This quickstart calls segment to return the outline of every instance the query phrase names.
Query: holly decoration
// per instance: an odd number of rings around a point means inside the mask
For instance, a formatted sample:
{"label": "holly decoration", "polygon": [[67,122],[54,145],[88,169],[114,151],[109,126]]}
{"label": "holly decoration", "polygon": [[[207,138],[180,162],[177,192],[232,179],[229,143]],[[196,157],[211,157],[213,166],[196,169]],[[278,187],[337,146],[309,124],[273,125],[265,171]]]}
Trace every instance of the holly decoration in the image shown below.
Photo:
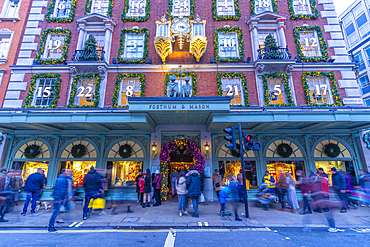
{"label": "holly decoration", "polygon": [[336,158],[340,153],[340,146],[339,148],[338,144],[330,143],[324,146],[324,150],[323,150],[326,155],[332,158]]}
{"label": "holly decoration", "polygon": [[97,48],[97,43],[95,37],[93,35],[89,35],[89,36],[85,43],[84,50],[87,51],[95,51]]}
{"label": "holly decoration", "polygon": [[129,158],[132,154],[132,147],[128,144],[123,144],[125,145],[121,145],[119,149],[119,155],[124,159]]}
{"label": "holly decoration", "polygon": [[277,150],[277,152],[281,157],[286,158],[290,157],[292,155],[293,151],[290,145],[285,143],[281,143],[283,144],[278,145]]}
{"label": "holly decoration", "polygon": [[73,146],[71,150],[71,153],[74,158],[80,158],[85,155],[86,151],[86,147],[84,145],[80,144]]}
{"label": "holly decoration", "polygon": [[272,34],[269,34],[265,39],[264,45],[266,46],[264,48],[266,52],[264,59],[279,59],[281,56],[282,55],[280,51],[279,50],[280,47],[277,45],[277,41],[276,40]]}
{"label": "holly decoration", "polygon": [[40,146],[33,144],[35,145],[31,145],[26,147],[24,152],[24,156],[28,159],[30,159],[34,158],[40,154]]}

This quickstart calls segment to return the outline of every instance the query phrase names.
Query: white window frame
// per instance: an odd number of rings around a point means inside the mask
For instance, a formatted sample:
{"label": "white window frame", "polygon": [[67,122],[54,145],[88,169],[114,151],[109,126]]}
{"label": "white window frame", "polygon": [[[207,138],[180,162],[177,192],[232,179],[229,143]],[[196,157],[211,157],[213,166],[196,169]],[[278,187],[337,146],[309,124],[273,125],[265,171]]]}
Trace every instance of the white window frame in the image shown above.
{"label": "white window frame", "polygon": [[[100,14],[104,16],[107,16],[107,14],[109,7],[109,0],[92,0],[91,7],[91,9],[90,13],[95,13]],[[99,1],[100,3],[100,11],[99,8]],[[105,14],[103,10],[105,9],[106,8]]]}
{"label": "white window frame", "polygon": [[[284,81],[283,77],[277,78],[269,77],[268,79],[267,77],[267,81],[269,96],[269,100],[270,98],[270,94],[277,92],[278,91],[274,90],[276,88],[275,85],[280,85],[281,95],[282,93],[283,102],[282,104],[288,104],[288,100],[285,89]],[[280,103],[278,102],[279,96],[274,94],[277,98],[277,102],[276,105],[278,105],[282,103]],[[275,80],[275,84],[269,84],[270,80]],[[280,79],[280,83],[282,84],[277,84],[276,81],[276,79]],[[275,104],[272,103],[272,99],[270,104],[270,99],[268,103],[268,104],[275,105]],[[289,84],[289,81],[288,82]]]}
{"label": "white window frame", "polygon": [[[239,50],[239,46],[238,33],[234,32],[230,32],[226,33],[222,32],[219,32],[218,35],[218,54],[220,58],[238,58],[240,57]],[[225,52],[225,56],[221,56],[221,48],[225,50],[224,37],[221,36],[229,36],[228,40],[230,39],[231,35],[235,36],[232,38],[235,40],[235,44],[232,48],[236,50],[236,56],[227,56]],[[226,49],[230,49],[229,45]]]}
{"label": "white window frame", "polygon": [[[56,0],[54,8],[53,15],[51,16],[58,18],[69,18],[73,0]],[[58,6],[59,6],[61,2],[63,2],[65,6],[66,9],[67,4],[65,3],[69,3],[69,10],[68,15],[63,16],[59,16],[57,15],[58,13]]]}
{"label": "white window frame", "polygon": [[[300,44],[301,44],[301,47],[300,47],[301,51],[304,54],[305,57],[314,57],[314,56],[319,56],[319,57],[322,56],[322,53],[321,53],[321,46],[319,41],[318,35],[316,30],[310,30],[310,31],[299,31],[299,35],[300,35]],[[307,50],[311,47],[311,48],[314,48],[314,46],[312,46],[313,41],[310,39],[315,38],[316,39],[316,44],[317,45],[315,50],[316,50],[316,55],[309,56],[309,54],[308,51],[305,50],[302,50],[302,46],[305,49],[305,47],[307,47]],[[304,38],[308,38],[308,44],[309,44],[309,47],[306,46]],[[306,34],[309,34],[309,36],[307,37]]]}
{"label": "white window frame", "polygon": [[[127,87],[129,86],[133,86],[133,90],[132,90],[134,94],[130,97],[140,97],[140,95],[141,83],[140,78],[122,78],[122,79],[120,83],[120,87],[119,96],[117,104],[119,106],[124,106],[128,105],[128,101],[126,105],[123,105],[122,103],[122,99],[123,99],[122,95],[127,93]],[[130,96],[126,96],[127,100]]]}
{"label": "white window frame", "polygon": [[[174,81],[178,84],[179,92],[180,97],[182,93],[182,87],[185,83],[186,85],[185,78],[187,76],[182,76],[182,81],[180,81],[180,77],[176,77],[178,78]],[[193,83],[192,82],[193,80],[191,76],[189,76],[189,84],[190,84],[192,89],[193,89]],[[192,97],[193,95],[193,90],[192,91],[191,89],[191,93],[189,97]]]}
{"label": "white window frame", "polygon": [[[351,47],[356,44],[359,40],[358,36],[357,26],[354,22],[352,18],[352,14],[350,13],[348,13],[342,20],[344,28],[343,27],[343,31],[347,37],[347,41],[350,47]],[[351,23],[354,27],[355,31],[351,34],[348,37],[346,30],[347,27],[351,25]]]}
{"label": "white window frame", "polygon": [[[12,42],[14,32],[13,32],[8,29],[3,29],[1,30],[0,31],[0,35],[1,41],[4,38],[9,40],[9,44],[5,51],[6,55],[5,56],[1,55],[3,54],[2,50],[0,50],[0,64],[8,61],[8,57],[9,55],[10,49]],[[0,49],[2,45],[0,40]]]}
{"label": "white window frame", "polygon": [[[47,39],[45,43],[44,51],[43,55],[43,59],[60,59],[62,57],[63,53],[63,48],[66,35],[64,34],[60,34],[56,33],[52,34],[49,33],[47,37]],[[61,42],[60,48],[61,52],[60,53],[60,57],[54,57],[52,56],[48,57],[49,49],[49,42],[51,41],[51,37],[54,36],[63,37],[60,39],[53,39],[52,47],[54,47],[54,43],[56,40],[60,40]]]}
{"label": "white window frame", "polygon": [[9,16],[8,12],[11,5],[12,0],[5,0],[0,17],[2,18],[0,19],[5,19],[16,21],[16,20],[20,20],[19,17],[19,12],[22,2],[22,0],[19,0],[18,5],[16,8],[16,9],[13,16]]}
{"label": "white window frame", "polygon": [[[360,35],[361,39],[363,39],[367,37],[370,33],[369,19],[367,15],[366,16],[365,11],[362,4],[361,5],[361,1],[353,10],[352,12],[354,17],[355,23],[356,21],[356,26]],[[367,20],[361,27],[358,26],[357,19],[361,16],[363,15],[364,13]],[[367,29],[367,31],[365,35],[362,34],[362,31],[365,29]],[[360,10],[358,11],[356,13],[356,10]]]}
{"label": "white window frame", "polygon": [[[294,0],[292,1],[294,14],[299,15],[297,14],[308,15],[312,14],[312,12],[310,0]],[[297,6],[302,6],[307,9],[307,13],[304,11],[296,11]],[[304,2],[304,4],[300,4],[303,2]]]}
{"label": "white window frame", "polygon": [[[82,46],[82,50],[84,47],[85,43],[90,35],[93,35],[95,38],[97,45],[97,49],[98,51],[100,46],[102,51],[103,50],[104,52],[105,38],[105,32],[101,31],[88,31],[86,34],[85,39]],[[105,55],[107,55],[106,53]],[[101,37],[103,38],[100,38]],[[99,40],[100,39],[102,40]]]}
{"label": "white window frame", "polygon": [[[277,34],[276,30],[262,30],[258,32],[258,40],[259,42],[257,50],[258,49],[261,47],[264,47],[264,42],[266,38],[269,34],[272,34],[276,40],[278,47],[279,45],[279,37],[278,39]],[[262,36],[262,34],[264,38],[262,44],[260,42],[263,40],[259,38],[263,37]]]}
{"label": "white window frame", "polygon": [[[273,4],[272,1],[274,0],[254,0],[255,2],[255,14],[258,14],[268,11],[274,12],[273,8]],[[265,2],[267,3],[268,1],[269,7],[263,7],[263,6]],[[259,6],[262,5],[262,7]],[[262,11],[259,10],[263,9],[262,10]]]}
{"label": "white window frame", "polygon": [[[235,92],[235,86],[237,86],[237,91],[239,95],[241,101],[240,105],[241,105],[245,105],[244,94],[243,86],[242,83],[242,79],[238,77],[232,78],[222,77],[221,80],[222,96],[228,96],[227,94],[230,90],[227,86],[231,85],[231,93],[234,94],[230,97],[233,97],[230,103],[230,105],[239,105],[239,104],[236,103]],[[226,95],[225,93],[226,91]]]}
{"label": "white window frame", "polygon": [[[40,81],[43,80],[50,80],[50,81],[54,80],[54,88],[52,91],[50,90],[49,89],[50,93],[49,97],[48,103],[49,103],[54,99],[55,87],[55,83],[57,79],[58,78],[38,78],[36,81],[35,89],[34,92],[33,99],[31,103],[32,106],[41,107],[47,107],[51,105],[36,105],[37,98],[38,92],[39,94]],[[43,98],[45,87],[47,85],[42,85],[44,86],[42,87],[44,90],[41,90],[41,95],[42,95],[41,99],[43,99]],[[50,84],[48,85],[49,87],[50,85]]]}
{"label": "white window frame", "polygon": [[[125,36],[124,53],[122,57],[124,59],[139,59],[143,58],[144,53],[145,49],[145,33],[126,33]],[[140,53],[141,56],[137,57],[129,57],[126,55],[130,54],[134,54],[135,53],[128,53],[129,49],[134,50],[134,49],[139,50],[138,49],[140,46],[142,51]],[[130,42],[135,39],[133,39],[128,40],[129,37],[138,37],[138,38],[134,40],[138,41],[136,42],[136,48],[133,49],[131,48],[134,47],[134,43]],[[140,54],[139,53],[137,50],[136,54]],[[140,43],[138,42],[140,40],[141,41]],[[141,36],[141,40],[140,38]]]}
{"label": "white window frame", "polygon": [[[173,0],[173,3],[171,15],[176,17],[183,16],[190,16],[191,11],[190,0]],[[175,13],[175,5],[177,1],[180,1],[180,5],[182,1],[183,2],[186,2],[187,6],[187,13],[183,12],[179,14]],[[181,6],[180,9],[181,11]]]}
{"label": "white window frame", "polygon": [[220,16],[231,16],[235,15],[235,1],[233,0],[216,0],[217,10],[217,15]]}
{"label": "white window frame", "polygon": [[[87,97],[90,98],[91,98],[91,105],[95,104],[94,103],[95,98],[95,80],[93,79],[82,78],[78,80],[76,87],[77,90],[76,91],[74,102],[75,105],[78,106],[82,106],[80,103],[81,99],[84,98],[85,102],[85,104],[84,106],[89,106],[87,105],[86,104],[86,97],[82,97],[78,97],[78,94],[82,91],[78,89],[80,88],[78,87],[83,86],[83,82],[84,80],[93,82],[92,83],[92,85],[91,84],[87,84],[88,86],[92,86],[92,88],[91,94],[93,94],[92,97]],[[83,92],[85,94],[87,90],[86,89],[87,86],[86,86]]]}
{"label": "white window frame", "polygon": [[[311,84],[309,83],[312,81],[308,79],[312,78],[315,80],[322,78],[325,78],[325,82],[327,89],[327,93],[329,101],[330,102],[326,104],[334,104],[334,102],[331,89],[330,81],[328,77],[320,76],[322,77],[307,77],[307,81],[309,88],[309,92],[311,92],[311,90],[316,90],[315,85],[313,85],[313,89]],[[321,105],[326,103],[318,103],[316,102],[315,104]],[[309,96],[312,102],[311,95],[311,93]],[[320,89],[321,91],[321,86]]]}
{"label": "white window frame", "polygon": [[[127,17],[141,17],[146,16],[146,9],[147,1],[145,0],[129,0],[129,7],[126,14]],[[143,10],[142,13],[139,13],[139,12],[141,9]],[[138,11],[137,15],[135,12]],[[141,4],[144,3],[143,5]],[[137,10],[135,11],[132,10]],[[140,8],[137,8],[138,7]]]}

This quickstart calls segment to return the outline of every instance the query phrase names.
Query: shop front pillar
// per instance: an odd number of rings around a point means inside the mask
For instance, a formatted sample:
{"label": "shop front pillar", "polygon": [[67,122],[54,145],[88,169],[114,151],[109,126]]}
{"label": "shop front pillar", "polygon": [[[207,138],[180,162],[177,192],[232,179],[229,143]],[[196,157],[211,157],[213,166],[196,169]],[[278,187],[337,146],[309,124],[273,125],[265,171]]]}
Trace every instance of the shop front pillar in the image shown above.
{"label": "shop front pillar", "polygon": [[102,173],[105,174],[106,174],[106,162],[103,161],[105,161],[104,157],[105,153],[105,147],[104,149],[105,143],[105,136],[102,135],[101,138],[101,144],[99,152],[99,159],[97,163],[96,168],[101,169]]}
{"label": "shop front pillar", "polygon": [[353,144],[355,153],[354,162],[354,170],[356,177],[358,183],[358,171],[362,169],[363,170],[364,168],[361,159],[357,157],[361,157],[361,155],[358,147],[358,143],[356,138],[353,134],[352,136]]}
{"label": "shop front pillar", "polygon": [[49,143],[52,145],[52,153],[51,151],[52,156],[50,158],[49,164],[48,166],[47,183],[45,187],[45,189],[52,189],[55,184],[58,174],[59,168],[58,159],[57,161],[58,149],[59,137],[55,138],[53,143]]}
{"label": "shop front pillar", "polygon": [[5,164],[4,166],[6,170],[10,170],[12,165],[12,160],[10,156],[13,150],[12,151],[13,143],[14,139],[12,134],[10,138],[8,134],[7,136],[7,145],[5,145],[3,152],[7,152],[6,153],[5,159],[3,164]]}
{"label": "shop front pillar", "polygon": [[314,162],[312,159],[311,154],[311,148],[309,144],[309,137],[312,135],[310,134],[306,134],[305,137],[306,151],[307,159],[305,159],[305,163],[308,161],[307,164],[305,164],[305,172],[308,176],[310,170],[314,170],[315,172],[316,168]]}
{"label": "shop front pillar", "polygon": [[260,151],[256,151],[258,152],[258,157],[256,157],[257,159],[256,163],[257,175],[257,185],[260,186],[262,182],[263,177],[265,176],[265,172],[267,171],[267,163],[262,150],[264,150],[264,147],[262,147]]}

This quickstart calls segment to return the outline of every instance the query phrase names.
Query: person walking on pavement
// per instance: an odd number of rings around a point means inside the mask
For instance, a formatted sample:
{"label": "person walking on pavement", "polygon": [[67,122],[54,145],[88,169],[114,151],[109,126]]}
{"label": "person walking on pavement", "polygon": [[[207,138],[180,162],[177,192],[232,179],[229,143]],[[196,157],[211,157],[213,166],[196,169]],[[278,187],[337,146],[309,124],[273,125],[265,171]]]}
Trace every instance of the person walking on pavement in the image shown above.
{"label": "person walking on pavement", "polygon": [[219,172],[216,168],[212,178],[214,187],[217,197],[218,199],[219,197],[219,192],[221,189],[221,178],[219,174]]}
{"label": "person walking on pavement", "polygon": [[298,172],[297,170],[297,176],[299,180],[296,182],[300,187],[303,198],[303,209],[299,214],[303,215],[308,214],[312,214],[312,212],[310,204],[308,198],[309,194],[311,190],[309,180],[304,174],[304,172],[299,170]]}
{"label": "person walking on pavement", "polygon": [[346,197],[347,189],[347,184],[345,176],[343,175],[341,171],[336,171],[338,170],[334,167],[332,167],[331,170],[332,174],[332,178],[333,188],[341,200],[342,204],[342,207],[340,211],[342,213],[346,213],[347,211],[347,204]]}
{"label": "person walking on pavement", "polygon": [[285,199],[284,201],[285,194],[287,194],[288,185],[286,181],[286,177],[283,169],[279,169],[279,177],[278,181],[276,185],[277,192],[279,196],[279,199],[281,203],[282,207],[279,209],[277,210],[282,211],[286,211],[285,208]]}
{"label": "person walking on pavement", "polygon": [[[67,195],[64,200],[62,200],[61,208],[60,212],[57,217],[56,220],[57,223],[64,223],[64,222],[61,217],[62,213],[68,212],[71,208],[71,204],[74,200],[72,196],[72,183],[73,185],[72,170],[70,169],[66,169],[65,174],[67,176],[68,180],[68,184]],[[65,210],[62,210],[63,209]]]}
{"label": "person walking on pavement", "polygon": [[14,205],[17,206],[18,204],[19,190],[22,188],[23,184],[23,179],[21,175],[21,171],[19,170],[14,170],[10,171],[13,173],[14,182],[13,186],[15,194],[14,195]]}
{"label": "person walking on pavement", "polygon": [[14,196],[14,192],[12,192],[12,188],[14,187],[15,179],[13,178],[14,174],[12,172],[8,172],[5,177],[1,177],[0,180],[0,222],[7,222],[9,221],[4,219],[5,214],[8,212],[9,208],[11,205],[12,200]]}
{"label": "person walking on pavement", "polygon": [[181,171],[177,178],[176,185],[178,197],[178,204],[179,216],[181,216],[184,214],[189,215],[189,214],[186,210],[187,205],[187,201],[186,197],[188,192],[186,187],[186,183],[187,179],[184,171]]}
{"label": "person walking on pavement", "polygon": [[[359,184],[363,193],[364,191],[366,194],[370,194],[370,175],[369,173],[364,171],[365,170],[359,170]],[[364,200],[361,203],[361,207],[367,206],[365,205],[367,204],[370,208],[370,204]],[[364,199],[363,197],[362,199]]]}
{"label": "person walking on pavement", "polygon": [[240,173],[237,176],[237,191],[238,189],[239,202],[244,202],[244,187],[243,189],[244,183],[243,178],[242,169],[240,169]]}
{"label": "person walking on pavement", "polygon": [[291,209],[287,211],[295,214],[295,210],[299,209],[300,208],[298,203],[295,186],[296,183],[294,179],[289,172],[286,172],[286,181],[288,185],[288,201],[291,207]]}
{"label": "person walking on pavement", "polygon": [[0,167],[0,179],[2,177],[6,177],[6,169],[2,167]]}
{"label": "person walking on pavement", "polygon": [[54,209],[49,221],[48,230],[50,232],[54,232],[58,231],[54,228],[55,221],[60,211],[61,205],[64,203],[68,196],[69,179],[70,173],[68,169],[62,169],[62,174],[60,174],[55,184],[53,193],[52,197],[54,198]]}
{"label": "person walking on pavement", "polygon": [[87,220],[88,207],[91,199],[96,199],[100,196],[99,195],[104,193],[102,186],[100,174],[97,172],[93,166],[91,166],[90,170],[85,176],[83,180],[83,185],[85,192],[85,200],[83,210],[83,220]]}
{"label": "person walking on pavement", "polygon": [[142,176],[142,170],[139,170],[139,172],[135,179],[136,190],[138,197],[137,203],[142,203],[142,197],[140,191],[139,181]]}
{"label": "person walking on pavement", "polygon": [[152,185],[151,182],[150,171],[148,168],[146,171],[146,175],[144,181],[144,187],[143,204],[142,208],[149,207],[150,207],[150,194]]}
{"label": "person walking on pavement", "polygon": [[140,196],[141,200],[140,198],[140,204],[143,206],[144,205],[143,202],[144,186],[145,187],[144,181],[146,176],[146,173],[143,173],[138,182]]}
{"label": "person walking on pavement", "polygon": [[156,173],[155,181],[153,183],[155,191],[155,197],[156,203],[152,206],[155,207],[159,207],[157,206],[161,205],[161,198],[160,193],[162,182],[162,176],[158,170],[156,170],[155,175]]}
{"label": "person walking on pavement", "polygon": [[198,209],[198,205],[199,197],[201,194],[201,184],[199,174],[199,172],[192,167],[189,167],[189,171],[186,175],[186,184],[188,192],[188,194],[187,195],[191,197],[193,205],[193,209],[194,213],[192,216],[193,217],[199,218]]}
{"label": "person walking on pavement", "polygon": [[43,187],[45,183],[45,180],[43,175],[44,173],[42,168],[38,168],[36,173],[31,174],[27,179],[25,183],[24,191],[26,192],[26,200],[24,204],[23,211],[20,215],[25,216],[27,212],[27,209],[31,199],[32,197],[31,214],[35,213],[37,199],[39,194]]}
{"label": "person walking on pavement", "polygon": [[175,169],[171,172],[170,176],[171,182],[172,198],[175,196],[176,190],[176,183],[178,175],[177,171]]}
{"label": "person walking on pavement", "polygon": [[316,207],[313,211],[313,212],[322,213],[322,209],[320,208],[320,204],[314,202],[320,201],[324,198],[321,197],[323,196],[322,191],[322,181],[323,177],[320,177],[317,173],[315,177],[313,177],[313,176],[309,178],[311,185],[311,192],[312,204],[315,205],[316,205]]}
{"label": "person walking on pavement", "polygon": [[204,206],[210,205],[209,204],[204,192],[205,185],[205,181],[206,177],[204,171],[205,170],[201,170],[198,172],[200,172],[201,188],[201,194],[203,194],[204,200]]}

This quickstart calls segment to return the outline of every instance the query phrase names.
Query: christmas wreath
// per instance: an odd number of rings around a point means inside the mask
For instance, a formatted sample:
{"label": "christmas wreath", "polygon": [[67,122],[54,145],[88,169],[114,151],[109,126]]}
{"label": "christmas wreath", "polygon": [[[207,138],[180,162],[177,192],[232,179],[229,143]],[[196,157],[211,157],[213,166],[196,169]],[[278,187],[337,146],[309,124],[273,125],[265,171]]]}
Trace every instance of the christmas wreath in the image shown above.
{"label": "christmas wreath", "polygon": [[132,154],[132,148],[129,144],[125,144],[121,146],[120,145],[119,151],[119,155],[124,159],[125,159],[131,156]]}
{"label": "christmas wreath", "polygon": [[286,144],[287,143],[283,143],[279,145],[278,144],[277,151],[277,152],[281,157],[286,158],[290,157],[292,155],[293,151],[290,145]]}
{"label": "christmas wreath", "polygon": [[36,156],[40,154],[40,146],[36,145],[29,145],[31,146],[27,146],[24,152],[25,157],[29,159],[35,158]]}
{"label": "christmas wreath", "polygon": [[84,154],[85,156],[86,151],[86,147],[84,145],[80,144],[73,146],[71,150],[71,153],[74,158],[81,158]]}
{"label": "christmas wreath", "polygon": [[326,155],[332,158],[336,158],[340,153],[340,146],[339,148],[338,144],[330,143],[324,146],[324,150],[323,150]]}

